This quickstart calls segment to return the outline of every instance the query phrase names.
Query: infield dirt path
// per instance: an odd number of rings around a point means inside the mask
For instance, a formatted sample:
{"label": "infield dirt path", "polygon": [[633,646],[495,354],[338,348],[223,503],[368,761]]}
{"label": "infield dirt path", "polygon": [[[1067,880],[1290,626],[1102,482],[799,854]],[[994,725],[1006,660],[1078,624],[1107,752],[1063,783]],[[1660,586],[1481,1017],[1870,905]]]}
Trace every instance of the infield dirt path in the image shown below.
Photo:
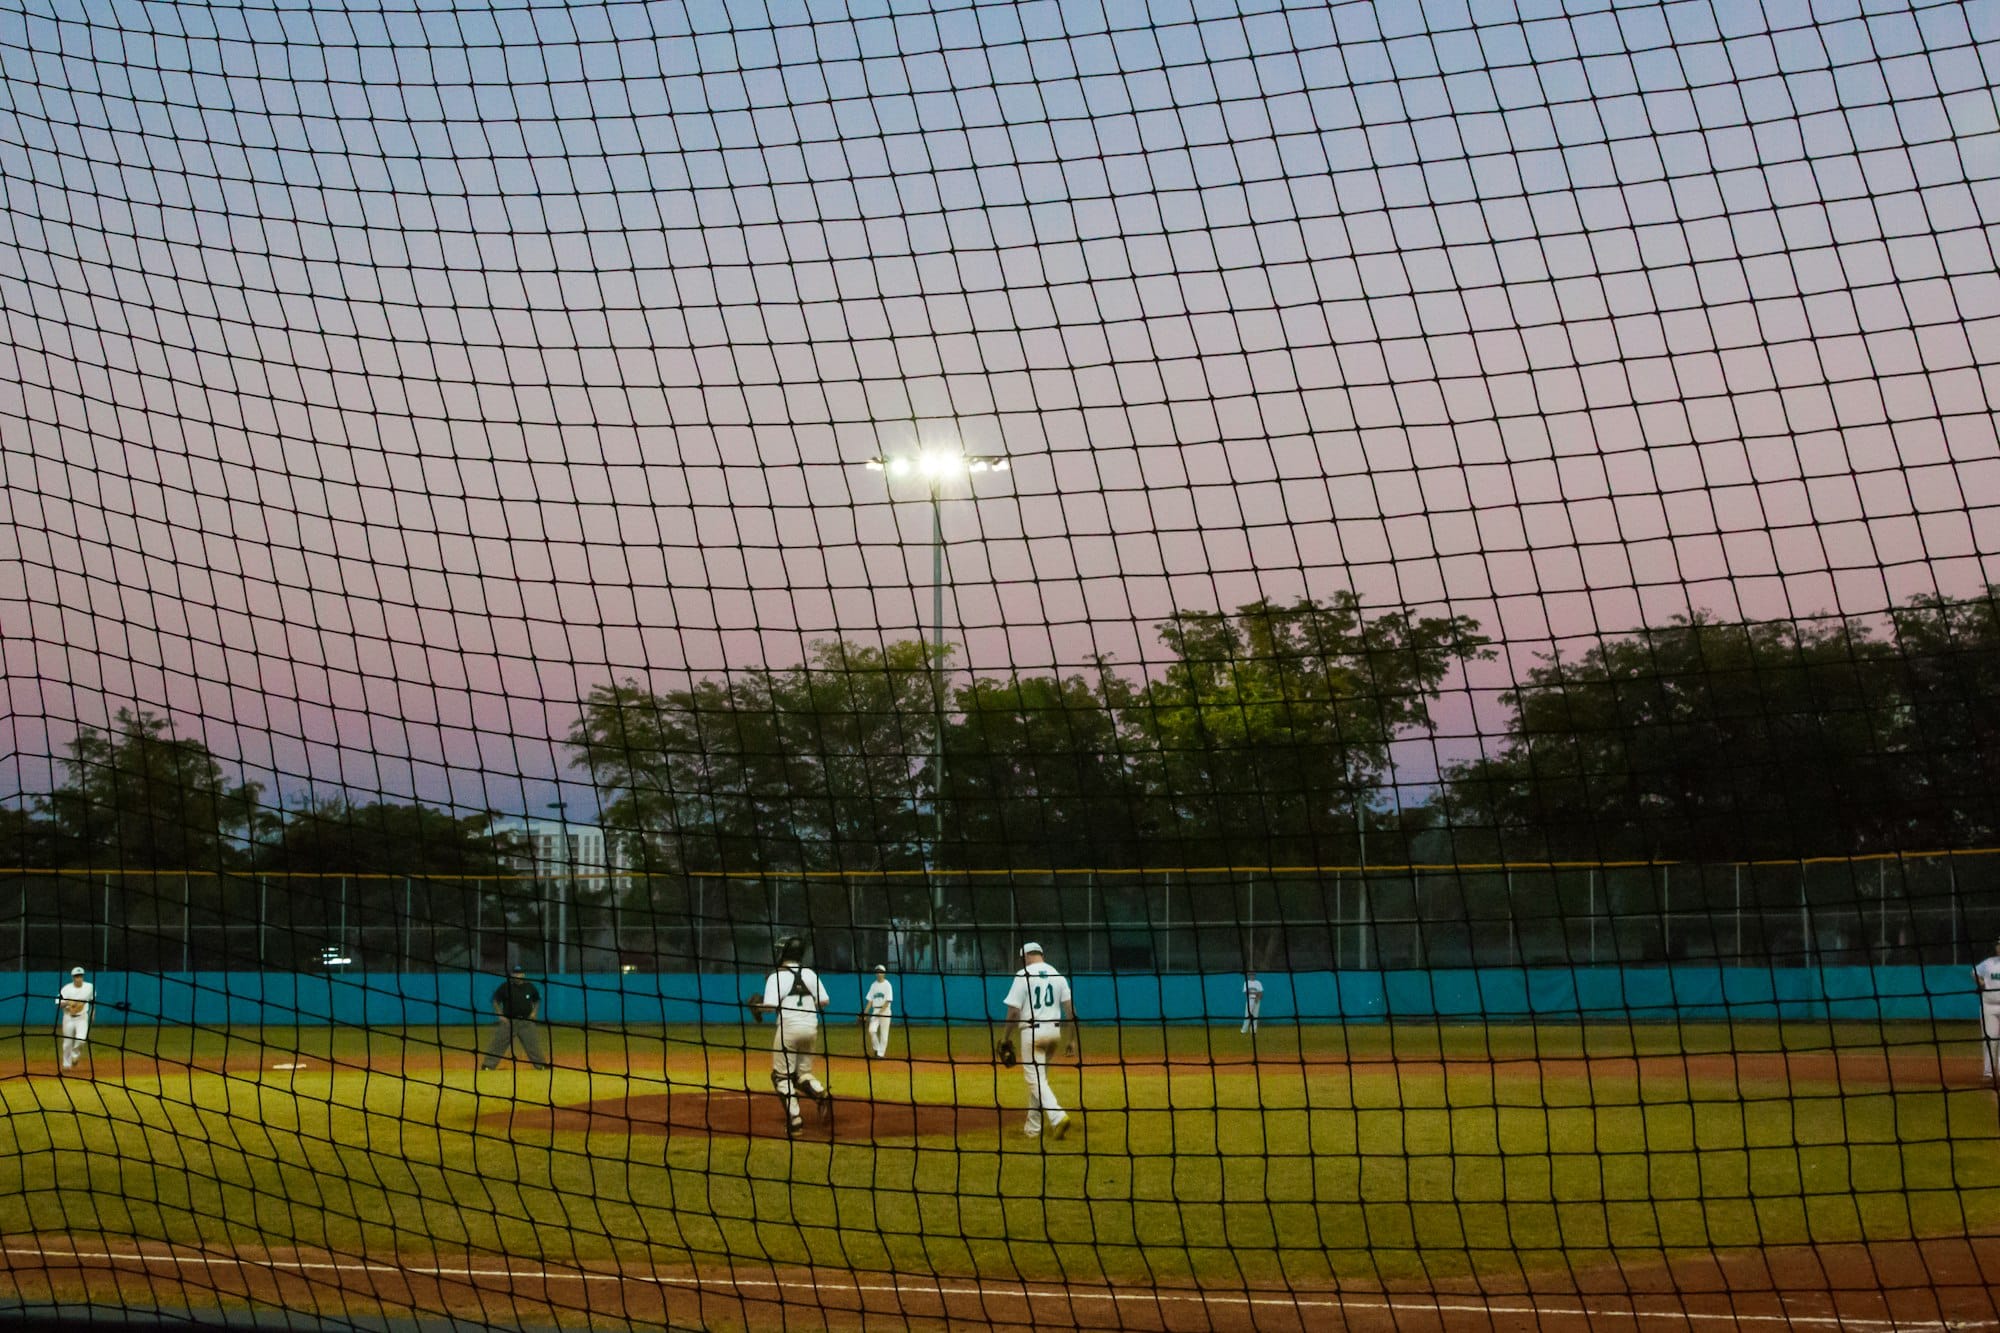
{"label": "infield dirt path", "polygon": [[[1505,1056],[1490,1057],[1279,1055],[1257,1058],[1242,1052],[1151,1054],[1125,1058],[1106,1052],[1057,1062],[1056,1067],[1115,1068],[1128,1075],[1191,1073],[1210,1068],[1235,1074],[1261,1070],[1275,1075],[1293,1071],[1316,1075],[1476,1078],[1559,1081],[1620,1080],[1700,1080],[1817,1085],[1819,1090],[1921,1091],[1988,1086],[1976,1057],[1947,1057],[1930,1048],[1910,1052],[1866,1048],[1846,1051],[1730,1052],[1677,1055]],[[185,1076],[192,1073],[262,1076],[277,1072],[403,1076],[474,1070],[478,1058],[471,1053],[438,1055],[429,1047],[410,1055],[330,1059],[272,1048],[259,1052],[181,1060],[100,1047],[83,1068],[65,1075],[53,1061],[28,1061],[0,1071],[0,1078],[91,1077],[110,1079]],[[754,1076],[768,1054],[763,1046],[724,1046],[672,1051],[664,1056],[621,1048],[558,1056],[557,1068],[650,1081],[682,1080],[699,1083],[717,1074]],[[944,1067],[993,1067],[989,1058],[922,1056],[889,1062],[919,1071]],[[858,1056],[837,1056],[836,1062],[860,1064]]]}

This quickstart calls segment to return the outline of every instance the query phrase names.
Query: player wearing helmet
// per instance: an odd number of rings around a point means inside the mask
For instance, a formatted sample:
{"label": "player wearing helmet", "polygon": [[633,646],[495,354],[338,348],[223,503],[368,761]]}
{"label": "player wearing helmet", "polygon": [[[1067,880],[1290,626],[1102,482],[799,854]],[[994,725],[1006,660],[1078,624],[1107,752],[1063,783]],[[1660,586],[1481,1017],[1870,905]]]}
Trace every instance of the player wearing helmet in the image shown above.
{"label": "player wearing helmet", "polygon": [[772,1083],[784,1105],[789,1133],[796,1136],[804,1127],[800,1095],[817,1102],[821,1123],[832,1122],[832,1094],[813,1074],[822,1011],[831,999],[817,972],[803,964],[803,942],[790,937],[779,944],[777,969],[768,976],[762,993],[749,999],[760,1021],[766,1012],[776,1013],[777,1021],[774,1035]]}

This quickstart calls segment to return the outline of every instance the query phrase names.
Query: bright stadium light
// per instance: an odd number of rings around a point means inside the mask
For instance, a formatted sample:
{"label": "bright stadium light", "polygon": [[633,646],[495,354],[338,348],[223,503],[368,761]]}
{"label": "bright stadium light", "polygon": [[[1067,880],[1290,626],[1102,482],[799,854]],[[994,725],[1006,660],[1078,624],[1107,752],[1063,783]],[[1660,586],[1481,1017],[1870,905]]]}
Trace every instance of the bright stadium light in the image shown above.
{"label": "bright stadium light", "polygon": [[877,456],[866,460],[865,466],[871,471],[886,472],[890,477],[902,478],[914,473],[934,481],[944,481],[975,473],[1009,471],[1009,459],[1000,455],[971,455],[958,450],[935,448],[909,454]]}
{"label": "bright stadium light", "polygon": [[[933,617],[935,669],[934,694],[936,708],[933,749],[933,799],[934,835],[931,862],[935,870],[943,846],[944,738],[944,669],[945,637],[943,615],[945,572],[941,498],[945,483],[973,474],[1009,472],[1011,464],[1005,455],[969,454],[956,447],[929,447],[907,454],[885,454],[865,460],[868,470],[883,472],[892,480],[919,474],[926,482],[932,514],[933,544]],[[934,890],[934,905],[941,890]]]}

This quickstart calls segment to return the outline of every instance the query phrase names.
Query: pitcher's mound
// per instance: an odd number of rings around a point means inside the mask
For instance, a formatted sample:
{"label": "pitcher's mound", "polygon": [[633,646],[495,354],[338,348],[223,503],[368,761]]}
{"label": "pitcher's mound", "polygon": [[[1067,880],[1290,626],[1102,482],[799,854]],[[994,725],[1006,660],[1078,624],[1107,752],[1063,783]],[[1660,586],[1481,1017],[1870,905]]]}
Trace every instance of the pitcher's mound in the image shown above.
{"label": "pitcher's mound", "polygon": [[[608,1099],[568,1106],[542,1107],[519,1106],[481,1118],[503,1128],[640,1135],[691,1132],[757,1137],[786,1138],[785,1112],[775,1093],[692,1091]],[[1001,1123],[997,1109],[845,1099],[835,1096],[834,1124],[830,1129],[820,1122],[816,1107],[806,1103],[804,1139],[868,1142],[996,1131]]]}

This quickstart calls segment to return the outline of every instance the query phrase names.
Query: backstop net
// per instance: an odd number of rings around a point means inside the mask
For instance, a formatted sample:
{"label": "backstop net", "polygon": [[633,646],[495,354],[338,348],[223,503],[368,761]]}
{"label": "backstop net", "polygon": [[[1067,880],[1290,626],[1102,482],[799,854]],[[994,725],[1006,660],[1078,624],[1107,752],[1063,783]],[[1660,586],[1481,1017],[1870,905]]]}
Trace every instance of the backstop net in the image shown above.
{"label": "backstop net", "polygon": [[1311,3],[1264,0],[206,4],[0,0],[0,966],[0,1312],[20,1316],[478,1326],[1320,1328],[1662,1325],[1989,1326],[2000,1320],[2000,573],[1999,14],[1973,3]]}

